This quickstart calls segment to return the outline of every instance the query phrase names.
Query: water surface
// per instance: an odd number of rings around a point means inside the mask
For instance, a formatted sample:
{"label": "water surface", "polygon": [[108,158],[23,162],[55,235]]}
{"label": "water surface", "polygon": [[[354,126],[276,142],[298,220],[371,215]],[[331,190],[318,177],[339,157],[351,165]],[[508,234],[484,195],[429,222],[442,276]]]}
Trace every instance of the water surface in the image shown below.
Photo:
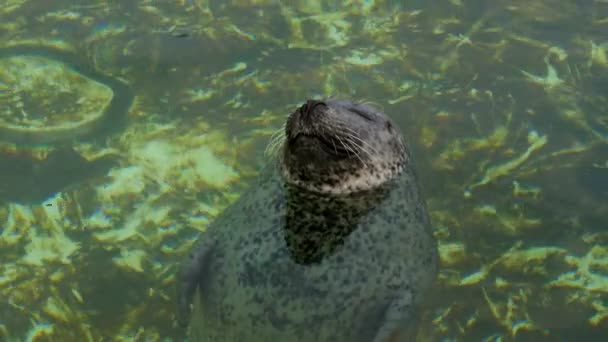
{"label": "water surface", "polygon": [[[2,136],[1,158],[28,155],[32,166],[54,151],[72,147],[89,161],[112,154],[119,162],[101,175],[82,172],[77,183],[69,182],[42,199],[25,203],[7,197],[0,206],[0,339],[10,341],[33,340],[182,340],[184,332],[174,324],[174,277],[177,265],[199,232],[251,182],[265,161],[263,151],[271,134],[281,126],[286,115],[308,98],[329,96],[346,97],[378,104],[398,122],[412,145],[443,259],[437,292],[422,312],[421,339],[436,341],[603,341],[608,339],[608,97],[608,3],[602,0],[468,1],[425,2],[363,1],[228,2],[195,0],[95,2],[6,0],[0,10],[0,48],[36,46],[70,52],[82,64],[130,86],[135,99],[125,114],[128,122],[117,124],[112,129],[52,145],[22,145]],[[15,92],[20,81],[0,77],[0,108],[28,108],[28,94]],[[20,177],[5,176],[0,185],[15,192],[6,182]],[[19,110],[1,115],[24,115]]]}

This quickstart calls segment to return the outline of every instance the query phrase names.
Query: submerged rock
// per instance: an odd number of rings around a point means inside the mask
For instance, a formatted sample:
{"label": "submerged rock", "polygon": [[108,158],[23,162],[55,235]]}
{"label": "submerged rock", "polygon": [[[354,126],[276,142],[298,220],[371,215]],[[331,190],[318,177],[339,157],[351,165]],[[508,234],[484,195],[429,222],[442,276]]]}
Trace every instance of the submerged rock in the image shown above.
{"label": "submerged rock", "polygon": [[70,141],[85,136],[111,123],[113,127],[124,117],[132,101],[132,97],[129,87],[118,80],[99,73],[70,53],[53,48],[24,46],[24,47],[0,48],[0,140],[20,144],[54,143],[60,141]]}

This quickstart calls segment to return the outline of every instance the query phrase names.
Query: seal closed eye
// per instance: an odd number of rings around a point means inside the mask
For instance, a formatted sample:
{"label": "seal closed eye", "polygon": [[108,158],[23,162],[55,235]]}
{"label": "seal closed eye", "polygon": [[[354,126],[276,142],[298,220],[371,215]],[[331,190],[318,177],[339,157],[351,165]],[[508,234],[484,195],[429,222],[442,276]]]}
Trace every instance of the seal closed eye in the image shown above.
{"label": "seal closed eye", "polygon": [[415,177],[413,159],[401,134],[390,118],[376,108],[347,100],[308,100],[288,116],[280,144],[271,166],[262,172],[258,181],[210,225],[182,266],[178,278],[178,316],[183,324],[189,324],[189,338],[193,341],[366,341],[411,340],[415,325],[418,303],[435,278],[437,270],[437,247],[432,235],[425,205]]}

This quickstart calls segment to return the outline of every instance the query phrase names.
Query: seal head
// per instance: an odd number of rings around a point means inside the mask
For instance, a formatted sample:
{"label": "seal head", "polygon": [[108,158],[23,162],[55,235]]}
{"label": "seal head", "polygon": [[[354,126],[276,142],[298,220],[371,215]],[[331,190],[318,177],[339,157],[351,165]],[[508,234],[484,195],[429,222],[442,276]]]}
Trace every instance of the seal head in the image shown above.
{"label": "seal head", "polygon": [[289,116],[285,129],[286,140],[282,153],[281,171],[285,181],[290,184],[296,185],[314,192],[346,194],[374,188],[393,178],[403,170],[408,160],[407,148],[396,125],[382,112],[368,105],[355,103],[351,101],[330,99],[325,101],[309,100]]}

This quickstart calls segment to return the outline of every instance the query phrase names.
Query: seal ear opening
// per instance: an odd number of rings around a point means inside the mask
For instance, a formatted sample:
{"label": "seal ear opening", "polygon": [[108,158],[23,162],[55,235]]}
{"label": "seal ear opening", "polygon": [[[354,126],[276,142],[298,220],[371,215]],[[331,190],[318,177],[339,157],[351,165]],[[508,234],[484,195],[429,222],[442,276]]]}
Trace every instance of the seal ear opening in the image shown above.
{"label": "seal ear opening", "polygon": [[393,126],[391,122],[389,121],[387,121],[386,124],[386,129],[387,129],[389,133],[393,133]]}

